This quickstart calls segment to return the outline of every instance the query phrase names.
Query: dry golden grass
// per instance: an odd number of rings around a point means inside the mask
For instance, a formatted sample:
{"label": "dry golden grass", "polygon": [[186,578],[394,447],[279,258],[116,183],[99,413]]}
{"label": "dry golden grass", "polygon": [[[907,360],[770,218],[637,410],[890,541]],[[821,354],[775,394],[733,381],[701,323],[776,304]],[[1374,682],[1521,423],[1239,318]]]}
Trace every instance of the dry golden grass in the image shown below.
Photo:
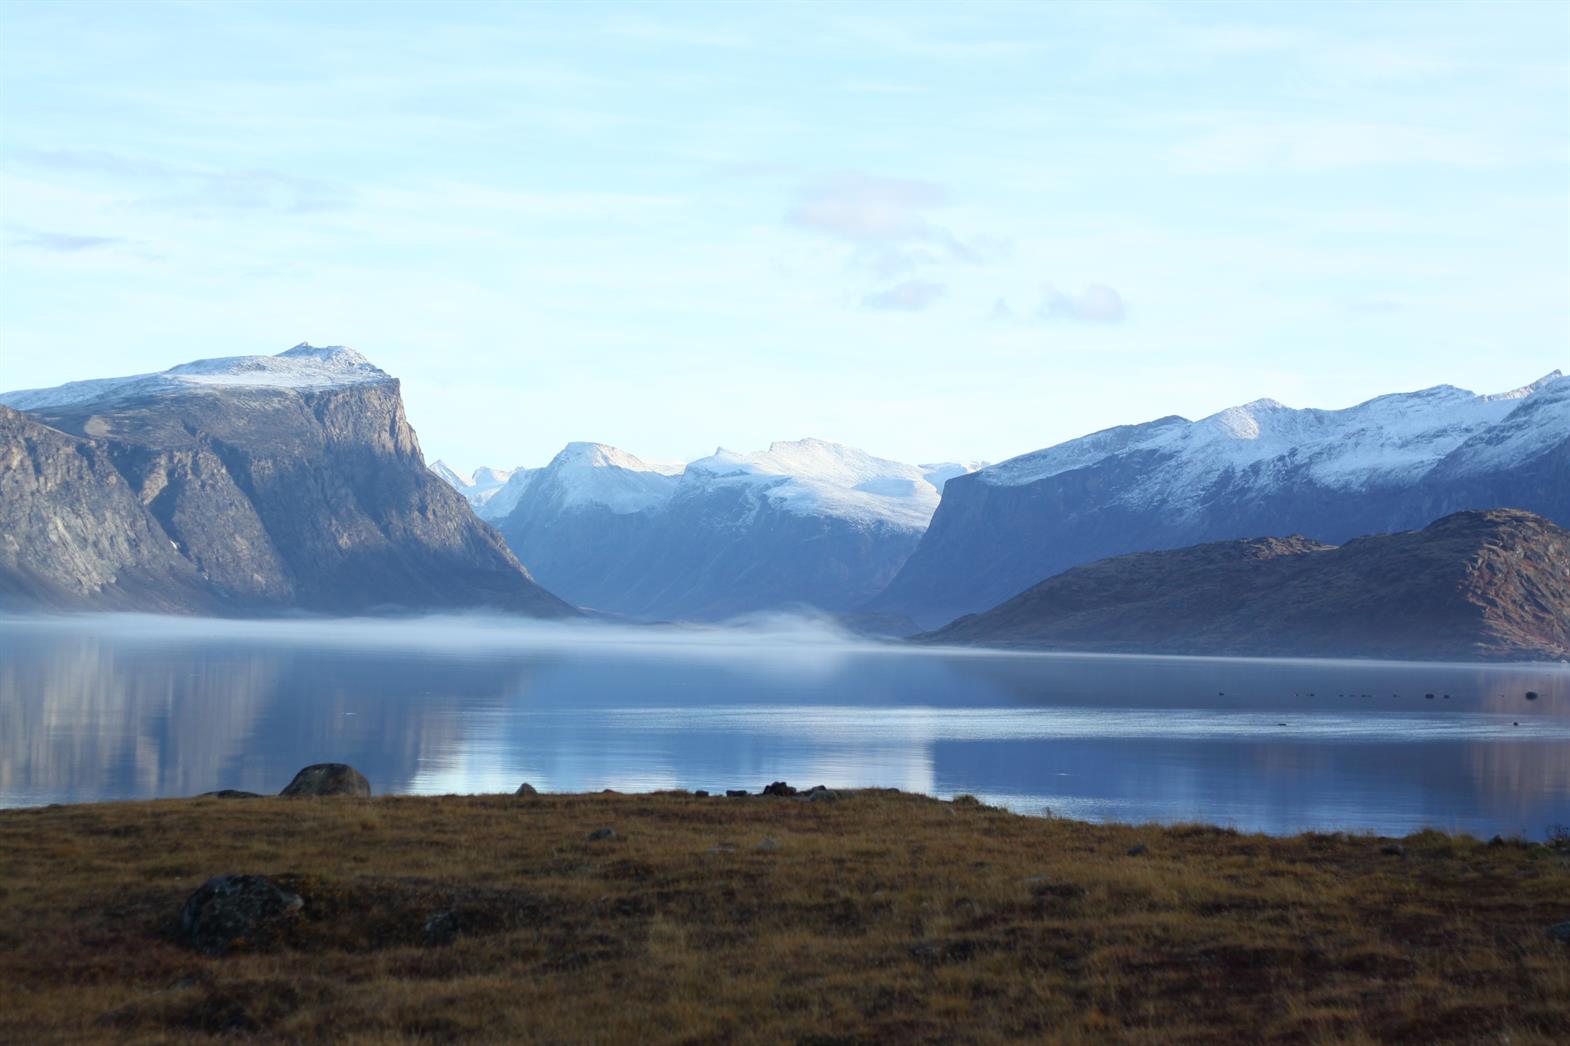
{"label": "dry golden grass", "polygon": [[[1015,816],[979,805],[863,791],[833,802],[620,795],[347,799],[178,800],[0,812],[0,1041],[178,1041],[228,1033],[295,1041],[443,1041],[462,1037],[548,1042],[987,1042],[1014,1039],[1099,1042],[1492,1040],[1525,1043],[1570,1040],[1570,948],[1547,937],[1547,926],[1570,918],[1570,856],[1553,849],[1423,833],[1404,840],[1405,855],[1383,854],[1379,839],[1312,835],[1278,839],[1209,828],[1102,826]],[[174,940],[181,902],[211,874],[266,873],[305,897],[305,910],[286,943],[271,952],[202,957]],[[461,932],[450,944],[431,943],[422,929],[436,911],[451,911]],[[602,825],[615,828],[614,840],[587,840]]]}

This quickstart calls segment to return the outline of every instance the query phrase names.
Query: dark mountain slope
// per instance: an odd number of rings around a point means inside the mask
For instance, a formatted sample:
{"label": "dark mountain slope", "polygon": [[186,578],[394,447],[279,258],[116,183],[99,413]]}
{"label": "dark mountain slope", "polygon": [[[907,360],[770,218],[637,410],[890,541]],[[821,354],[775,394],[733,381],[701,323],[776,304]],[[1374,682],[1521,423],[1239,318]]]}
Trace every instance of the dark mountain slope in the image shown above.
{"label": "dark mountain slope", "polygon": [[967,616],[922,637],[922,641],[1087,650],[1278,656],[1339,656],[1450,659],[1570,658],[1570,532],[1529,512],[1502,509],[1456,513],[1417,531],[1361,538],[1337,548],[1299,537],[1251,539],[1123,556],[1068,570],[983,613]]}

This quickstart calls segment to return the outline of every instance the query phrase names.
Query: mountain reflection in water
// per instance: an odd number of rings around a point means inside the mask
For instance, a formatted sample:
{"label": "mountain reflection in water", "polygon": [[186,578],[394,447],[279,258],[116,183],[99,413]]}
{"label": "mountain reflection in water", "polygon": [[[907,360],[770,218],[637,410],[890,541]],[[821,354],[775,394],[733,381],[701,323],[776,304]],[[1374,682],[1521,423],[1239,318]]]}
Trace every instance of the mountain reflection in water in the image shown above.
{"label": "mountain reflection in water", "polygon": [[1398,834],[1424,827],[1541,837],[1551,824],[1570,822],[1570,670],[1555,665],[1501,666],[999,654],[904,649],[849,640],[810,622],[775,619],[732,629],[627,628],[466,618],[377,621],[210,622],[125,616],[0,619],[0,806],[186,795],[225,787],[275,793],[302,764],[332,760],[358,766],[378,793],[511,791],[524,779],[547,791],[756,788],[776,778],[803,785],[888,786],[946,796],[965,791],[1024,812],[1127,821],[1203,821],[1272,832],[1345,829]]}

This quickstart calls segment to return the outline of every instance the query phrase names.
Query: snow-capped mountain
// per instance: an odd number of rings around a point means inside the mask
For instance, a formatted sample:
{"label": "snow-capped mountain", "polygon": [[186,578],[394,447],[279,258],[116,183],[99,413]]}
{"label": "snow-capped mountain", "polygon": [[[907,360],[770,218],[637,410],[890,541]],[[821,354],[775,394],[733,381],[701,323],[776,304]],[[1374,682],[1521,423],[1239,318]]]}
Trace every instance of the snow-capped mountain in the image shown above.
{"label": "snow-capped mountain", "polygon": [[1478,395],[1449,385],[1385,396],[1342,410],[1294,409],[1264,398],[1192,422],[1177,416],[1109,429],[1000,463],[953,481],[917,551],[871,608],[908,614],[925,624],[941,624],[960,614],[983,610],[1068,567],[1123,553],[1259,535],[1299,533],[1335,544],[1357,535],[1416,529],[1449,512],[1498,507],[1526,508],[1562,523],[1570,521],[1570,382],[1556,371],[1527,386],[1497,395]]}
{"label": "snow-capped mountain", "polygon": [[[488,520],[492,518],[492,502],[503,492],[514,477],[522,475],[525,480],[536,471],[522,468],[504,469],[482,466],[469,475],[459,471],[439,459],[429,464],[430,470],[464,496],[477,515]],[[499,514],[503,515],[511,509],[513,502],[503,501]]]}
{"label": "snow-capped mountain", "polygon": [[246,388],[316,390],[395,380],[356,351],[344,346],[317,347],[303,342],[277,355],[228,357],[197,360],[155,373],[71,382],[56,387],[0,393],[0,402],[19,410],[30,411],[45,408],[62,408],[86,402],[108,403],[165,393]]}
{"label": "snow-capped mountain", "polygon": [[398,382],[350,348],[300,345],[278,355],[199,360],[154,374],[76,382],[55,388],[0,394],[0,463],[0,601],[57,607],[246,613],[298,610],[354,614],[383,609],[501,608],[548,616],[570,614],[572,609],[534,583],[495,531],[476,520],[460,498],[425,468],[416,436],[405,418]]}
{"label": "snow-capped mountain", "polygon": [[500,493],[484,509],[541,583],[581,605],[643,618],[714,619],[757,610],[803,605],[834,611],[846,610],[878,591],[914,547],[939,501],[939,484],[967,469],[961,464],[914,466],[881,459],[839,444],[810,439],[772,444],[766,452],[742,453],[724,450],[685,465],[645,461],[605,444],[571,443],[545,467],[507,484],[514,506],[506,515],[493,512]]}

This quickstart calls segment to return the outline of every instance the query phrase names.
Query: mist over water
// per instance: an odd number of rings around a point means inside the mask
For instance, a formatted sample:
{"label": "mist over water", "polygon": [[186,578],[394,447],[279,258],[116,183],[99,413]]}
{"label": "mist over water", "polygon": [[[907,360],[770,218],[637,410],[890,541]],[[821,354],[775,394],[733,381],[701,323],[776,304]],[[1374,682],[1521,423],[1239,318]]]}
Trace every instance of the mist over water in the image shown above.
{"label": "mist over water", "polygon": [[943,796],[966,792],[1023,812],[1122,821],[1202,821],[1264,831],[1370,830],[1397,835],[1423,827],[1541,837],[1552,823],[1570,823],[1570,669],[1554,665],[1477,665],[1018,654],[917,648],[854,638],[815,618],[773,616],[705,628],[545,622],[482,616],[409,619],[229,621],[108,615],[0,620],[0,805],[148,798],[231,788],[273,793],[309,762],[348,761],[367,775],[377,793],[510,792],[525,779],[545,791],[757,788],[779,778],[800,786],[889,786]]}

